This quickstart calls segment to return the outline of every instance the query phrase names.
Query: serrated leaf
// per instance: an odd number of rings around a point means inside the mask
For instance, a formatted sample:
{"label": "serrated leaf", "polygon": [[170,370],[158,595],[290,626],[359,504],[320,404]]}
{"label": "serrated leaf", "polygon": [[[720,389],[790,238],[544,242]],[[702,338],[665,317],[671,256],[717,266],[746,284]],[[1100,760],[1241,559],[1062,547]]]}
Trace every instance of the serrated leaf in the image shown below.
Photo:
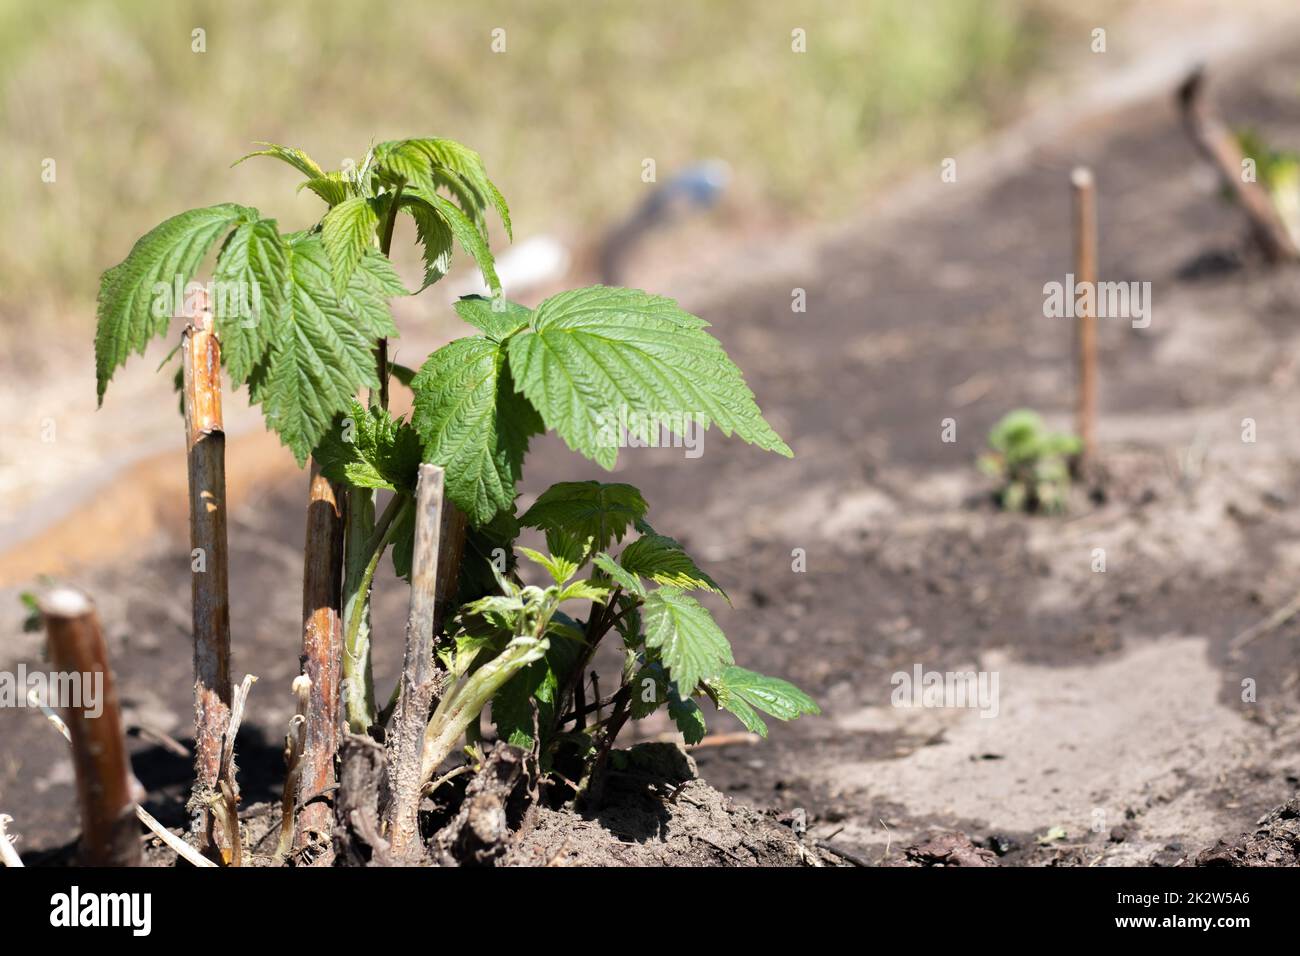
{"label": "serrated leaf", "polygon": [[499,297],[491,299],[476,295],[461,297],[454,306],[456,312],[466,322],[479,329],[489,338],[500,343],[529,324],[532,310]]}
{"label": "serrated leaf", "polygon": [[564,585],[578,571],[579,563],[563,555],[547,555],[528,547],[518,546],[517,550],[532,562],[544,568],[552,578],[556,585]]}
{"label": "serrated leaf", "polygon": [[394,418],[387,412],[378,408],[367,408],[353,398],[346,414],[339,417],[314,452],[324,474],[332,480],[345,482],[358,487],[414,493],[421,456],[421,444],[418,434],[410,424]]}
{"label": "serrated leaf", "polygon": [[335,290],[341,294],[346,289],[359,261],[367,249],[373,248],[378,217],[368,201],[361,197],[350,197],[332,208],[321,222],[321,238],[329,258]]}
{"label": "serrated leaf", "polygon": [[318,235],[298,235],[289,245],[289,292],[281,322],[277,326],[264,378],[252,389],[263,405],[267,424],[279,434],[282,442],[292,449],[301,466],[331,427],[336,415],[346,411],[359,388],[379,388],[372,352],[376,338],[397,335],[386,299],[403,288],[386,259],[377,252],[362,257],[342,299],[334,293],[328,258]]}
{"label": "serrated leaf", "polygon": [[486,175],[486,170],[480,155],[475,151],[453,140],[434,138],[414,141],[430,158],[436,174],[439,168],[453,174],[469,186],[477,195],[480,205],[484,206],[490,203],[498,214],[508,234],[512,239],[512,225],[509,212],[503,197]]}
{"label": "serrated leaf", "polygon": [[621,585],[627,593],[644,596],[647,591],[638,576],[626,570],[608,553],[602,552],[593,557],[593,564],[607,574],[616,584]]}
{"label": "serrated leaf", "polygon": [[628,545],[619,556],[619,564],[628,571],[662,585],[669,585],[685,590],[705,590],[720,594],[730,602],[725,592],[709,575],[700,569],[676,540],[660,534],[645,534]]}
{"label": "serrated leaf", "polygon": [[730,645],[708,611],[693,598],[678,589],[664,586],[652,591],[646,598],[642,611],[646,646],[656,651],[682,695],[688,697],[694,693],[701,680],[721,672],[724,667],[733,663]]}
{"label": "serrated leaf", "polygon": [[424,275],[421,290],[439,281],[450,269],[453,245],[453,237],[450,229],[440,215],[428,205],[418,203],[402,204],[416,224],[417,240],[421,245],[424,268]]}
{"label": "serrated leaf", "polygon": [[447,496],[478,526],[491,520],[498,512],[511,507],[530,437],[542,431],[541,421],[525,400],[515,391],[501,345],[478,335],[455,341],[432,354],[411,383],[416,396],[413,422],[423,441],[425,460],[445,467]]}
{"label": "serrated leaf", "polygon": [[732,713],[752,732],[767,736],[767,726],[755,711],[761,711],[782,720],[791,720],[803,715],[815,715],[822,711],[811,697],[790,682],[758,673],[734,665],[726,668],[717,676],[707,681],[708,689],[720,707]]}
{"label": "serrated leaf", "polygon": [[705,738],[707,728],[703,712],[693,700],[680,696],[676,688],[670,685],[668,689],[668,711],[679,730],[683,734],[685,743],[689,745],[697,744]]}
{"label": "serrated leaf", "polygon": [[507,205],[500,192],[487,176],[481,157],[477,152],[453,140],[438,138],[415,138],[382,143],[374,148],[380,166],[391,176],[432,191],[440,187],[448,189],[457,199],[486,240],[486,229],[482,210],[491,203],[501,219],[508,236],[512,237],[512,225]]}
{"label": "serrated leaf", "polygon": [[594,481],[562,482],[553,485],[541,494],[520,520],[520,524],[549,532],[565,533],[579,539],[592,539],[592,550],[604,550],[612,541],[621,541],[630,525],[645,515],[648,506],[638,489],[625,483],[603,483]]}
{"label": "serrated leaf", "polygon": [[401,200],[402,204],[422,205],[440,218],[460,245],[476,262],[482,275],[490,290],[496,295],[501,291],[500,282],[495,271],[494,260],[487,242],[481,233],[463,211],[453,203],[429,189],[409,185]]}
{"label": "serrated leaf", "polygon": [[[213,308],[216,331],[221,344],[222,359],[235,387],[247,381],[254,367],[262,361],[271,343],[274,328],[285,308],[288,273],[288,251],[273,219],[241,223],[229,236],[219,256],[213,278],[216,293]],[[232,286],[243,291],[241,297],[230,294]],[[245,313],[237,304],[248,308]]]}
{"label": "serrated leaf", "polygon": [[635,720],[641,720],[653,713],[668,700],[669,679],[661,664],[656,661],[643,664],[633,676],[630,682],[629,714]]}
{"label": "serrated leaf", "polygon": [[596,584],[588,580],[579,580],[568,583],[560,590],[556,597],[557,602],[573,600],[584,600],[599,604],[607,603],[611,592],[610,588]]}
{"label": "serrated leaf", "polygon": [[310,178],[325,177],[325,171],[301,149],[264,142],[260,142],[256,144],[266,148],[249,153],[232,163],[232,168],[241,164],[249,158],[264,156],[280,159]]}
{"label": "serrated leaf", "polygon": [[227,203],[188,211],[167,219],[138,240],[125,260],[105,272],[101,277],[97,313],[98,322],[95,343],[97,394],[100,404],[112,373],[124,363],[132,352],[143,354],[150,340],[165,333],[175,312],[182,303],[171,303],[171,309],[157,308],[154,299],[155,285],[164,283],[169,290],[187,285],[210,249],[236,224],[260,219],[257,209]]}
{"label": "serrated leaf", "polygon": [[352,195],[352,187],[338,172],[329,172],[323,176],[311,178],[300,184],[298,189],[306,188],[310,190],[332,207],[342,203]]}
{"label": "serrated leaf", "polygon": [[569,447],[611,470],[616,462],[624,422],[644,440],[662,425],[679,435],[690,427],[716,425],[727,435],[734,433],[751,444],[789,456],[793,454],[763,418],[739,369],[730,361],[719,342],[703,330],[709,324],[679,308],[673,300],[634,290],[597,286],[556,295],[544,301],[534,313],[529,329],[512,336],[507,346],[518,387]]}

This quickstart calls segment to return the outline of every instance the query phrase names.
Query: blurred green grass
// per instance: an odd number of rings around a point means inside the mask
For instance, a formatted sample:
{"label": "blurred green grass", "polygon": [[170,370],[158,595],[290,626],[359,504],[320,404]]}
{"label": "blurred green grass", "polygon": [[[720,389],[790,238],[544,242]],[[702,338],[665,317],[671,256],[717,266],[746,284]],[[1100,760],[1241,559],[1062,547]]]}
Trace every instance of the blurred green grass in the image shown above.
{"label": "blurred green grass", "polygon": [[[36,324],[70,331],[90,324],[99,272],[123,258],[135,238],[164,217],[190,207],[229,200],[256,206],[291,229],[314,222],[322,207],[307,191],[294,197],[294,172],[273,162],[228,166],[260,139],[301,146],[330,168],[361,157],[370,141],[434,133],[478,148],[512,206],[519,236],[545,229],[579,234],[602,227],[639,198],[641,160],[654,157],[661,177],[682,163],[717,155],[732,164],[745,208],[780,218],[826,218],[851,208],[888,176],[972,138],[1007,110],[1062,28],[1062,0],[927,0],[647,3],[540,0],[532,3],[344,2],[137,2],[0,0],[0,127],[8,170],[0,180],[0,334]],[[791,52],[791,29],[807,31],[808,53]],[[206,53],[191,52],[191,30],[206,30]],[[491,51],[492,29],[506,29],[506,53]],[[57,162],[57,182],[41,182],[42,160]]]}

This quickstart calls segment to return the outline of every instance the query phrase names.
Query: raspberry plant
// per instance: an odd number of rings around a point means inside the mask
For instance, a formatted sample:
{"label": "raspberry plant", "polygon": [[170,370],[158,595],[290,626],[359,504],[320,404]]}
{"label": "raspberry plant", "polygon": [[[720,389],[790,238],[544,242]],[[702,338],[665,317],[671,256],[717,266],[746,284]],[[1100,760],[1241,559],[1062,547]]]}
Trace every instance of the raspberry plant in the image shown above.
{"label": "raspberry plant", "polygon": [[990,431],[988,442],[991,450],[980,457],[977,463],[983,472],[999,480],[998,498],[1003,508],[1009,511],[1037,511],[1057,513],[1067,510],[1071,480],[1070,460],[1082,450],[1082,444],[1076,436],[1067,433],[1051,432],[1037,413],[1026,409],[1018,409],[1006,414]]}
{"label": "raspberry plant", "polygon": [[[343,601],[343,711],[350,731],[379,735],[393,707],[377,708],[370,663],[369,595],[386,551],[399,578],[411,575],[417,469],[422,461],[444,467],[447,497],[469,520],[468,542],[459,572],[459,611],[435,646],[447,678],[425,732],[421,772],[426,783],[463,736],[476,741],[481,713],[489,704],[500,738],[533,750],[543,768],[558,766],[588,781],[625,722],[665,706],[690,742],[705,734],[699,698],[731,712],[750,730],[767,733],[760,711],[785,720],[819,711],[793,684],[736,667],[726,637],[692,591],[724,592],[677,544],[648,525],[643,495],[630,485],[586,481],[555,484],[519,517],[515,492],[531,437],[550,428],[579,453],[612,470],[619,445],[608,434],[609,421],[633,421],[648,439],[652,421],[692,421],[789,457],[791,451],[763,418],[742,375],[700,320],[667,299],[631,289],[595,287],[563,292],[530,309],[504,299],[488,242],[489,212],[510,232],[509,209],[475,152],[447,139],[420,138],[378,143],[355,169],[327,172],[301,150],[270,144],[249,155],[278,158],[298,171],[328,209],[311,228],[287,232],[252,208],[228,203],[183,212],[155,227],[101,281],[95,346],[99,400],[115,370],[167,330],[177,305],[167,294],[188,284],[215,247],[211,303],[224,366],[302,466],[313,455],[326,476],[347,489]],[[439,348],[417,372],[388,363],[387,340],[397,335],[388,300],[409,294],[388,260],[396,221],[401,214],[412,218],[425,263],[422,290],[446,274],[456,244],[475,261],[493,295],[460,299],[454,309],[477,332]],[[586,705],[583,684],[597,644],[610,632],[621,638],[624,661],[619,687],[610,699]],[[415,392],[409,421],[388,412],[389,377],[396,377]],[[542,567],[552,583],[543,588],[522,583],[516,554]],[[516,545],[523,527],[542,531],[549,554]],[[382,490],[392,498],[376,518],[375,495]]]}

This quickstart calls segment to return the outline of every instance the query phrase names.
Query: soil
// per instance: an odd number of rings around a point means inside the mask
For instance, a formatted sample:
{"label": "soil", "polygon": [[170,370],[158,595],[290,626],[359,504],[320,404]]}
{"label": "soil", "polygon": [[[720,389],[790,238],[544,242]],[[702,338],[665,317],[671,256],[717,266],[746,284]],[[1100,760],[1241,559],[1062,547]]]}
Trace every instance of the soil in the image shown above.
{"label": "soil", "polygon": [[[679,538],[729,591],[735,607],[710,601],[742,664],[795,681],[822,702],[823,716],[772,727],[770,738],[717,737],[692,752],[706,785],[690,781],[673,803],[657,785],[625,786],[614,809],[590,819],[545,810],[507,859],[522,863],[790,863],[825,841],[865,863],[1033,865],[1295,863],[1295,794],[1300,785],[1300,619],[1285,616],[1257,628],[1294,599],[1300,576],[1300,449],[1294,402],[1300,383],[1300,272],[1264,269],[1243,245],[1244,226],[1184,137],[1168,95],[1059,123],[1048,137],[1013,130],[1011,147],[959,158],[956,184],[926,174],[867,218],[710,277],[715,291],[682,302],[709,320],[796,457],[788,462],[709,432],[699,459],[675,449],[628,449],[615,475],[644,489],[655,526]],[[1012,407],[1038,408],[1056,428],[1070,426],[1072,323],[1043,317],[1043,285],[1070,272],[1069,171],[1088,163],[1099,181],[1102,279],[1151,282],[1152,324],[1140,330],[1121,319],[1100,322],[1100,479],[1079,489],[1066,517],[1008,515],[991,505],[992,486],[972,466],[991,424]],[[90,540],[72,577],[97,597],[133,732],[133,760],[155,816],[179,826],[189,761],[156,742],[160,733],[183,738],[190,708],[189,553],[182,516]],[[259,674],[238,747],[245,800],[274,803],[297,663],[305,477],[293,474],[244,488],[231,516],[234,674]],[[58,846],[75,836],[71,772],[62,743],[35,713],[0,710],[0,809],[13,815],[26,852]],[[1213,95],[1234,126],[1255,126],[1279,147],[1300,148],[1300,66],[1291,55],[1256,50],[1248,69],[1219,64],[1210,71]],[[970,709],[893,706],[894,674],[936,670],[997,674],[997,716]],[[595,468],[546,437],[529,454],[522,506],[553,481],[593,477]],[[405,589],[381,586],[376,605],[376,678],[387,689],[399,660]],[[0,665],[40,661],[39,636],[20,633],[16,586],[1,600]],[[629,728],[625,742],[658,738],[672,729],[655,718]],[[32,578],[46,567],[19,546],[6,558]],[[779,818],[807,820],[807,837],[793,842]],[[807,290],[808,311],[791,312],[793,289]],[[710,715],[714,732],[733,734],[734,721]],[[956,442],[940,440],[947,418],[956,421]],[[1257,440],[1243,442],[1244,419],[1253,419]]]}

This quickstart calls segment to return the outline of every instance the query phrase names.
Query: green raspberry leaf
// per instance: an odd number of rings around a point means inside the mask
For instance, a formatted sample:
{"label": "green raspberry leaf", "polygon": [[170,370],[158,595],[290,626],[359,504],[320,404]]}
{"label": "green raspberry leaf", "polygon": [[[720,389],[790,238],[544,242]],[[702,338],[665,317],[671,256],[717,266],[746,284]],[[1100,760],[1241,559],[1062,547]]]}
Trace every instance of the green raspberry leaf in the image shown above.
{"label": "green raspberry leaf", "polygon": [[375,233],[379,218],[367,199],[360,197],[351,197],[333,207],[321,222],[321,238],[330,262],[335,290],[341,295],[346,289],[358,263],[366,250],[374,247]]}
{"label": "green raspberry leaf", "polygon": [[630,594],[645,596],[646,590],[638,576],[626,570],[611,556],[602,551],[593,558],[593,564],[608,575],[615,583],[623,587],[624,591]]}
{"label": "green raspberry leaf", "polygon": [[646,534],[629,544],[620,555],[619,562],[624,570],[664,585],[669,585],[685,590],[705,590],[720,594],[730,602],[725,592],[710,576],[699,568],[678,542],[667,536],[656,534]]}
{"label": "green raspberry leaf", "polygon": [[353,398],[347,412],[338,419],[314,453],[327,477],[359,487],[414,493],[421,456],[421,443],[418,435],[411,425],[378,408],[367,408]]}
{"label": "green raspberry leaf", "polygon": [[[495,271],[494,260],[486,239],[464,212],[449,200],[427,188],[412,185],[408,185],[400,201],[401,205],[425,209],[438,217],[466,252],[474,258],[490,290],[495,294],[500,292],[500,282]],[[428,253],[426,247],[426,265],[428,262]]]}
{"label": "green raspberry leaf", "polygon": [[717,674],[734,662],[728,641],[707,610],[693,598],[676,588],[665,586],[652,591],[646,598],[642,612],[647,647],[658,652],[660,658],[683,697],[690,697],[703,679]]}
{"label": "green raspberry leaf", "polygon": [[488,523],[500,511],[511,508],[530,437],[543,431],[539,416],[515,390],[501,345],[487,338],[473,336],[454,341],[431,355],[414,379],[415,407],[412,421],[424,442],[424,460],[446,468],[446,495],[478,526]]}
{"label": "green raspberry leaf", "polygon": [[820,714],[820,709],[810,696],[788,681],[768,676],[732,665],[706,682],[707,691],[716,699],[718,706],[732,713],[752,732],[767,737],[767,726],[756,712],[761,711],[782,720],[791,720],[803,715]]}
{"label": "green raspberry leaf", "polygon": [[169,289],[186,286],[211,248],[235,225],[260,219],[256,209],[228,203],[190,210],[164,221],[138,240],[125,260],[104,273],[101,278],[97,314],[98,322],[95,342],[97,393],[100,404],[114,370],[124,364],[132,352],[143,354],[151,339],[165,334],[179,303],[170,303],[170,308],[161,307],[170,300],[155,296],[155,285],[163,284]]}
{"label": "green raspberry leaf", "polygon": [[529,324],[532,310],[501,298],[491,299],[476,295],[461,297],[454,306],[456,312],[466,322],[479,329],[489,338],[500,343]]}
{"label": "green raspberry leaf", "polygon": [[274,328],[285,308],[288,271],[288,250],[274,220],[258,220],[240,224],[228,238],[219,256],[213,278],[216,293],[213,308],[216,329],[221,345],[222,359],[235,387],[247,381],[255,366],[261,362],[270,346]]}
{"label": "green raspberry leaf", "polygon": [[620,440],[619,428],[626,421],[644,439],[662,424],[679,435],[694,421],[705,427],[715,423],[727,436],[733,433],[755,445],[788,456],[793,454],[763,418],[739,369],[729,360],[720,343],[704,330],[709,324],[679,308],[673,300],[633,290],[598,286],[562,293],[545,300],[534,313],[529,329],[512,336],[507,346],[517,384],[545,421],[573,449],[611,470],[616,462]]}
{"label": "green raspberry leaf", "polygon": [[630,525],[644,517],[648,507],[639,490],[628,484],[586,481],[557,483],[544,491],[519,520],[521,525],[540,529],[550,534],[567,534],[579,540],[590,539],[593,552],[605,549],[614,541],[621,541]]}
{"label": "green raspberry leaf", "polygon": [[290,165],[310,178],[320,178],[326,175],[323,169],[301,149],[265,142],[260,142],[256,144],[265,148],[249,153],[232,163],[232,168],[251,158],[261,156],[267,156],[278,159]]}
{"label": "green raspberry leaf", "polygon": [[275,333],[264,373],[255,372],[251,387],[263,406],[266,420],[302,465],[333,424],[335,417],[347,410],[359,388],[379,388],[373,353],[375,339],[397,335],[386,299],[405,292],[387,260],[375,250],[362,257],[342,298],[334,292],[328,257],[318,234],[296,234],[289,243],[288,295],[284,313]]}
{"label": "green raspberry leaf", "polygon": [[406,209],[415,223],[417,231],[417,240],[421,245],[425,269],[421,291],[444,277],[450,269],[453,246],[453,237],[450,229],[440,214],[431,207],[420,203],[403,203],[402,207]]}
{"label": "green raspberry leaf", "polygon": [[453,140],[438,138],[417,138],[382,143],[375,147],[375,155],[379,166],[390,180],[397,179],[432,192],[444,187],[453,195],[486,240],[486,227],[483,212],[489,204],[495,208],[507,232],[512,238],[512,226],[508,208],[500,192],[487,176],[481,156],[475,151]]}
{"label": "green raspberry leaf", "polygon": [[704,739],[707,729],[703,712],[693,700],[681,697],[675,687],[670,685],[668,689],[668,711],[684,738],[684,742],[688,745],[698,744]]}
{"label": "green raspberry leaf", "polygon": [[332,207],[344,202],[352,193],[351,184],[336,172],[330,172],[323,176],[310,179],[305,181],[298,186],[299,190],[306,188],[310,190]]}

